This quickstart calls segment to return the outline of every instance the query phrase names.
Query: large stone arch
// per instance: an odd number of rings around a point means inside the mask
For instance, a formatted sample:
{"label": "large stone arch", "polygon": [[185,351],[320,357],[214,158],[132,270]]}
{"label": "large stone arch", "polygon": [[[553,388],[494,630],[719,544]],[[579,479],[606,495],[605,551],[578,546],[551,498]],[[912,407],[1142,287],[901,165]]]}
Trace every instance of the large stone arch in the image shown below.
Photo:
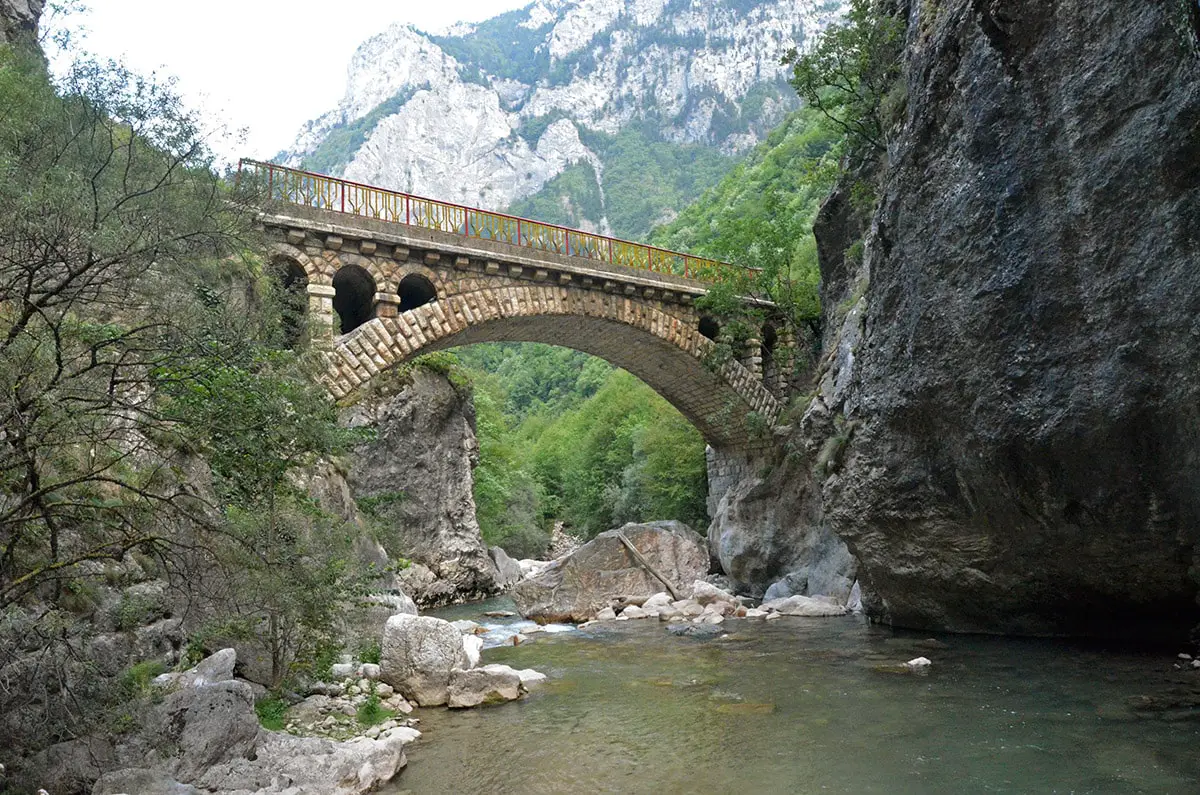
{"label": "large stone arch", "polygon": [[[394,317],[376,318],[338,339],[327,355],[326,383],[337,399],[351,394],[381,372],[423,353],[479,342],[512,341],[542,342],[573,348],[595,355],[633,373],[665,398],[692,422],[715,449],[739,450],[757,446],[762,429],[771,427],[779,416],[779,403],[750,371],[733,359],[714,367],[709,361],[715,345],[699,333],[692,323],[668,313],[659,305],[618,295],[568,287],[531,285],[499,287],[450,296]],[[749,418],[752,413],[762,418],[762,427]]]}

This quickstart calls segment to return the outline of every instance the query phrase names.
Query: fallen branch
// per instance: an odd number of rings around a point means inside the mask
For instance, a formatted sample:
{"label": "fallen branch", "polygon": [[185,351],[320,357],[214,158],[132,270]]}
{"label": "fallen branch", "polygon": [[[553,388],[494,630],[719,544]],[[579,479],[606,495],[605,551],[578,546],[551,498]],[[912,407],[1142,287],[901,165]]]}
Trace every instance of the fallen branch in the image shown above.
{"label": "fallen branch", "polygon": [[618,532],[617,537],[628,550],[636,561],[638,563],[657,579],[662,582],[675,601],[679,601],[682,598],[673,584],[650,564],[631,541],[622,533]]}

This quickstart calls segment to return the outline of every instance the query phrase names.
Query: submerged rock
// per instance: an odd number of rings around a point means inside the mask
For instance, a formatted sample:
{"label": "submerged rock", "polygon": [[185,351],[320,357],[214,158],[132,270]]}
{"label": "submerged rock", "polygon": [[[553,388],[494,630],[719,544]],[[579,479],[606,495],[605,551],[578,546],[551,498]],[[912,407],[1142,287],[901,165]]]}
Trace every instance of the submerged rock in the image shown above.
{"label": "submerged rock", "polygon": [[506,702],[518,699],[521,694],[521,679],[514,670],[505,666],[488,666],[483,668],[453,671],[449,681],[448,696],[448,707],[453,708],[465,708]]}
{"label": "submerged rock", "polygon": [[700,624],[685,623],[683,624],[672,624],[667,627],[667,632],[676,636],[690,637],[699,640],[710,640],[725,634],[724,629],[715,624],[704,623]]}
{"label": "submerged rock", "polygon": [[636,562],[616,535],[622,532],[654,568],[678,588],[703,577],[709,567],[709,557],[703,539],[683,523],[671,521],[645,524],[632,524],[601,534],[564,559],[556,562],[542,572],[523,581],[513,590],[513,598],[523,615],[541,621],[588,621],[619,597],[638,596],[650,597],[662,590],[663,584]]}

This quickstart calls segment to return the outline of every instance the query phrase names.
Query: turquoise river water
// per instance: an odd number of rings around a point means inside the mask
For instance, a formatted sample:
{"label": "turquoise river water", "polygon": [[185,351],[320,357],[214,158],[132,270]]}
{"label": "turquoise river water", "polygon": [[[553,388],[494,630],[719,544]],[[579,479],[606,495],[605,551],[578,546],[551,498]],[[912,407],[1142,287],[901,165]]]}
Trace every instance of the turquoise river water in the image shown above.
{"label": "turquoise river water", "polygon": [[[469,711],[417,710],[424,736],[409,748],[409,766],[384,793],[790,793],[1200,793],[1200,714],[1195,707],[1200,671],[1181,670],[1174,655],[1047,641],[902,633],[850,617],[834,619],[729,620],[724,638],[702,641],[669,635],[657,620],[629,621],[534,636],[529,643],[485,649],[484,661],[539,669],[551,682],[518,703]],[[515,620],[484,619],[482,612],[512,605],[495,600],[440,612],[442,618],[469,618],[493,625],[492,642],[501,642]],[[899,664],[922,655],[934,661],[926,676],[903,672]],[[1145,710],[1149,700],[1168,709]]]}

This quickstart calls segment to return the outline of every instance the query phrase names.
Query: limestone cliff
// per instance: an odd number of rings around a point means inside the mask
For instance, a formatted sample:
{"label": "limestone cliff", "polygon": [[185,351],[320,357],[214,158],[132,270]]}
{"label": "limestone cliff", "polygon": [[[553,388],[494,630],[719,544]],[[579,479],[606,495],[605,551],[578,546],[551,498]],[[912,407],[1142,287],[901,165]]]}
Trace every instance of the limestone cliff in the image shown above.
{"label": "limestone cliff", "polygon": [[1197,16],[1193,3],[1108,0],[942,0],[900,4],[908,26],[904,69],[908,109],[894,132],[861,263],[844,256],[857,237],[834,198],[819,224],[828,326],[835,332],[814,411],[836,418],[843,430],[826,429],[844,445],[822,485],[823,518],[850,544],[882,618],[899,625],[967,631],[1170,636],[1195,623],[1200,523],[1200,86]]}
{"label": "limestone cliff", "polygon": [[405,559],[413,564],[396,572],[397,584],[423,607],[482,598],[498,591],[497,570],[481,537],[474,506],[472,468],[478,457],[472,404],[441,374],[417,367],[393,374],[379,389],[345,410],[344,420],[352,426],[373,428],[375,438],[358,446],[352,453],[346,478],[355,506],[351,509],[366,514],[379,529],[379,541],[385,551],[377,561],[385,566]]}
{"label": "limestone cliff", "polygon": [[[499,211],[550,186],[548,182],[574,168],[582,186],[563,186],[563,200],[582,205],[570,219],[542,218],[611,229],[610,220],[625,234],[608,203],[613,191],[631,194],[614,200],[631,202],[656,185],[629,186],[647,166],[644,149],[660,144],[699,144],[726,154],[741,153],[756,144],[798,101],[786,83],[780,57],[840,15],[843,3],[811,0],[672,0],[537,0],[526,7],[438,34],[396,25],[364,41],[348,67],[346,94],[337,107],[305,125],[284,157],[293,164],[344,174],[349,178]],[[671,169],[686,172],[698,150],[688,150]],[[703,172],[717,168],[716,161],[698,165]],[[625,130],[634,138],[611,140]],[[678,173],[659,175],[675,181]]]}

